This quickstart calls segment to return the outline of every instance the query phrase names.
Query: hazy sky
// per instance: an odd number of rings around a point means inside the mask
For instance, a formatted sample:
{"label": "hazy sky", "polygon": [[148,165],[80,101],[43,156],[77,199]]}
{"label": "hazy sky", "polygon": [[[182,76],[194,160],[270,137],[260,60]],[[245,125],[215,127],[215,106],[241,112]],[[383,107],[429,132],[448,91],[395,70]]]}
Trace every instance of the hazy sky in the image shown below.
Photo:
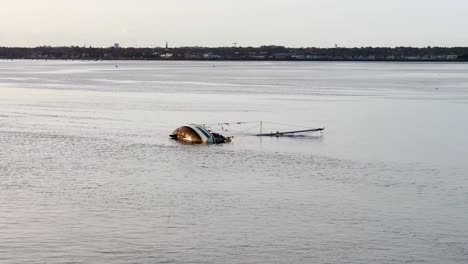
{"label": "hazy sky", "polygon": [[172,46],[229,46],[236,41],[240,46],[272,44],[291,46],[313,46],[328,47],[336,44],[347,47],[374,46],[468,46],[468,0],[164,0],[0,0],[0,46],[76,45],[109,46],[116,42],[124,46],[163,46],[166,40]]}

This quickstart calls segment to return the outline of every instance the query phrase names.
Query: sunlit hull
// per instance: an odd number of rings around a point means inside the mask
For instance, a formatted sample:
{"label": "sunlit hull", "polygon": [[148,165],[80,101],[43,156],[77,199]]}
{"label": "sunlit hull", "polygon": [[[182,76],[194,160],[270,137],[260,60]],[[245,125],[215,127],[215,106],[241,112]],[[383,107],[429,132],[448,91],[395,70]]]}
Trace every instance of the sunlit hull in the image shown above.
{"label": "sunlit hull", "polygon": [[170,138],[187,144],[221,144],[230,142],[231,140],[229,137],[225,137],[216,133],[213,133],[205,128],[201,126],[197,125],[188,125],[177,128],[170,136]]}

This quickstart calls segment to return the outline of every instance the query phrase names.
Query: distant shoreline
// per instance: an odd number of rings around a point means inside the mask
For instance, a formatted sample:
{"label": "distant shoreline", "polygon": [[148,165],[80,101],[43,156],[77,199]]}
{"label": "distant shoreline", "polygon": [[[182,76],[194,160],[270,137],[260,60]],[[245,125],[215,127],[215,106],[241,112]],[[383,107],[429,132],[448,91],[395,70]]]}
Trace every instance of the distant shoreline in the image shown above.
{"label": "distant shoreline", "polygon": [[220,47],[216,48],[200,47],[182,47],[172,48],[168,47],[142,48],[122,48],[116,43],[113,47],[103,48],[69,46],[71,47],[56,47],[44,46],[32,48],[12,47],[0,47],[0,59],[27,59],[50,60],[72,60],[95,61],[129,60],[174,61],[334,61],[355,62],[364,61],[369,62],[373,61],[382,62],[450,62],[468,61],[468,47],[455,47],[451,48],[441,47],[428,47],[424,48],[402,47],[389,48],[381,47],[342,48],[338,47],[332,48],[289,48],[281,46],[237,47]]}
{"label": "distant shoreline", "polygon": [[200,47],[185,47],[171,48],[167,47],[143,48],[123,48],[116,44],[112,47],[102,48],[72,46],[68,47],[56,47],[44,46],[32,48],[12,47],[0,47],[0,59],[27,59],[50,60],[72,60],[95,61],[129,60],[174,61],[332,61],[357,62],[361,61],[370,62],[374,61],[380,62],[453,62],[468,61],[468,47],[455,47],[451,48],[439,47],[430,47],[422,48],[404,47],[388,48],[382,47],[342,48],[338,47],[332,48],[289,48],[281,46],[241,47],[220,47],[216,48]]}
{"label": "distant shoreline", "polygon": [[458,63],[464,63],[468,62],[468,59],[444,60],[402,60],[389,60],[381,59],[377,60],[341,59],[310,59],[306,60],[290,59],[227,59],[173,59],[169,60],[161,59],[105,59],[101,60],[89,59],[69,59],[57,58],[43,59],[21,58],[10,59],[6,58],[0,58],[0,61],[73,61],[80,62],[78,61],[89,62],[100,62],[123,61],[136,61],[143,62],[141,61],[175,62],[187,62],[191,61],[196,62],[396,62],[419,63],[445,63],[449,62]]}

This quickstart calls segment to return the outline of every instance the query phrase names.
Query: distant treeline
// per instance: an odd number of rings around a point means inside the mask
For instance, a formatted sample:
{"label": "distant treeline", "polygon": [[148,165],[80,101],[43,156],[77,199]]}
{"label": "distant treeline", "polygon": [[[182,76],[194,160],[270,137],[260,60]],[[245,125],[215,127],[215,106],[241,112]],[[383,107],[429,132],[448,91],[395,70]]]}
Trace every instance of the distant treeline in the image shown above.
{"label": "distant treeline", "polygon": [[357,61],[355,60],[373,61],[468,61],[468,47],[454,47],[450,48],[440,47],[428,47],[424,48],[402,47],[391,48],[379,47],[344,48],[289,48],[281,46],[239,47],[224,47],[210,48],[206,47],[150,48],[128,48],[114,47],[102,48],[73,46],[69,47],[59,47],[42,46],[33,48],[11,47],[0,47],[0,59],[50,59],[73,60],[332,60]]}

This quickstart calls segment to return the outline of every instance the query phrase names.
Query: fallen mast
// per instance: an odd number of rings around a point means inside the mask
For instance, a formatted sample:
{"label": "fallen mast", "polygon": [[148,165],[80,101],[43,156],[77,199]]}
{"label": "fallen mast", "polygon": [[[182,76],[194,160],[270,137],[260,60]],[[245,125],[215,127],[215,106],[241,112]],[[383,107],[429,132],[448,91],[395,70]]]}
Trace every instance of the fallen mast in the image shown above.
{"label": "fallen mast", "polygon": [[310,133],[323,131],[326,129],[324,128],[314,128],[316,129],[311,129],[292,131],[281,132],[277,131],[278,132],[262,133],[258,134],[255,136],[264,137],[274,137],[289,136],[293,136],[296,134],[306,133]]}

